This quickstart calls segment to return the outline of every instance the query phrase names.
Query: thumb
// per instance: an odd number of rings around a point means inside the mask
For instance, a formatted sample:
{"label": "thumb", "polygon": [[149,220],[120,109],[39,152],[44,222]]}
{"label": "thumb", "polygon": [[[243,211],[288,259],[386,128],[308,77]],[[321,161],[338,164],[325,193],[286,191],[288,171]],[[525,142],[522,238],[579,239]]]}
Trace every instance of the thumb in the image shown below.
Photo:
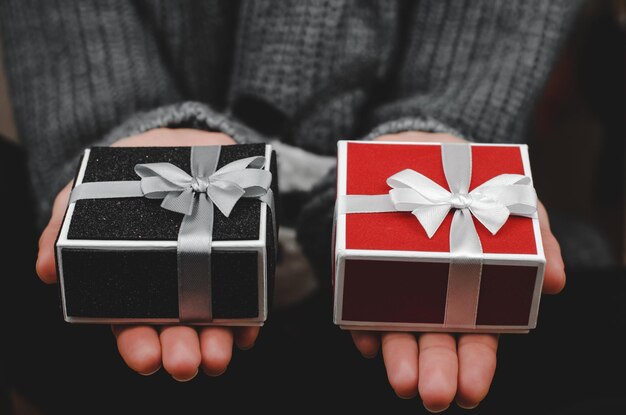
{"label": "thumb", "polygon": [[538,211],[541,233],[546,260],[545,274],[544,278],[543,293],[550,294],[556,294],[563,290],[566,282],[566,276],[563,261],[559,244],[551,231],[547,212],[541,201],[538,204]]}
{"label": "thumb", "polygon": [[72,184],[71,182],[61,190],[55,199],[50,220],[40,237],[38,255],[36,265],[36,271],[40,279],[44,282],[50,284],[55,283],[57,279],[54,250],[55,241],[59,232],[62,223],[65,210],[67,206]]}

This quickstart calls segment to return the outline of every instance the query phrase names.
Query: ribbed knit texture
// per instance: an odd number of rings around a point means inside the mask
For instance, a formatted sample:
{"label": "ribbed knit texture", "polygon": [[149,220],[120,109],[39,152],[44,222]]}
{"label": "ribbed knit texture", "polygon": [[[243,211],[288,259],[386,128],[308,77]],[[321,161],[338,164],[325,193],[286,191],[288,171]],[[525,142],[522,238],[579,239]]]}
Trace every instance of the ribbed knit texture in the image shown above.
{"label": "ribbed knit texture", "polygon": [[[372,138],[382,134],[411,130],[450,132],[480,142],[523,142],[529,116],[580,1],[567,0],[505,0],[337,1],[265,0],[252,1],[136,0],[5,0],[0,3],[0,29],[19,135],[28,151],[32,181],[42,220],[47,218],[54,195],[73,176],[78,156],[86,146],[109,144],[122,137],[162,126],[182,126],[226,132],[240,142],[277,139],[318,154],[334,155],[338,139]],[[299,239],[320,272],[328,271],[334,183],[330,176],[313,189],[301,215]]]}

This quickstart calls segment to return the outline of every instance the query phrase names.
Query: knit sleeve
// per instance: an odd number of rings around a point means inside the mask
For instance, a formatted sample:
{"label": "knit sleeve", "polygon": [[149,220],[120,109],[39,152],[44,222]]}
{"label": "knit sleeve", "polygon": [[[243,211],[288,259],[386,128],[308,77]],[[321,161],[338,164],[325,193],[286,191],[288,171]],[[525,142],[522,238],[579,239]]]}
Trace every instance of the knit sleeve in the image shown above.
{"label": "knit sleeve", "polygon": [[[534,104],[548,75],[578,7],[578,1],[561,0],[555,1],[533,0],[498,1],[451,1],[412,2],[404,12],[397,56],[372,109],[364,115],[368,133],[362,139],[373,139],[382,135],[410,131],[447,133],[473,141],[486,142],[522,142]],[[300,243],[320,277],[325,278],[331,271],[331,234],[335,196],[334,170],[312,190],[299,218],[298,233]]]}
{"label": "knit sleeve", "polygon": [[382,102],[375,106],[367,121],[371,128],[367,138],[413,130],[448,133],[478,142],[525,142],[532,111],[580,5],[580,1],[562,0],[550,1],[538,0],[484,1],[458,1],[419,2],[407,11],[404,30],[404,46],[397,57],[398,64],[389,78],[388,88]]}
{"label": "knit sleeve", "polygon": [[[78,160],[84,148],[96,145],[108,145],[121,138],[159,127],[183,127],[225,132],[240,142],[261,139],[234,120],[222,114],[213,106],[190,101],[189,92],[177,81],[159,31],[147,15],[151,10],[139,7],[137,2],[84,0],[70,1],[7,0],[0,2],[0,31],[11,97],[20,139],[28,154],[29,171],[41,224],[47,221],[55,194],[74,176]],[[217,63],[207,62],[204,75],[208,77],[224,66],[218,62],[221,56],[218,52],[210,55]],[[202,102],[211,102],[209,96]]]}

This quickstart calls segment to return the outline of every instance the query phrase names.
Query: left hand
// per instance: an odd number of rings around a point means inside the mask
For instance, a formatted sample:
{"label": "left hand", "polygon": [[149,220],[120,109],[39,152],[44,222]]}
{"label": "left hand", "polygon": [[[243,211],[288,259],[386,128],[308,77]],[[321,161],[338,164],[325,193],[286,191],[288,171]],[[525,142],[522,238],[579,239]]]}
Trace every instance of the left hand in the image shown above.
{"label": "left hand", "polygon": [[[360,331],[352,331],[352,338],[357,348],[364,357],[372,358],[376,355],[382,342],[382,352],[389,382],[398,396],[406,399],[414,397],[419,393],[425,407],[432,412],[442,412],[455,400],[458,406],[469,409],[477,406],[487,395],[495,372],[498,336],[493,334],[463,334],[456,337],[450,333],[429,333],[385,332],[379,333]],[[562,290],[565,284],[565,273],[559,245],[551,231],[547,213],[543,205],[539,202],[538,209],[539,221],[546,259],[543,293],[556,294]],[[380,141],[463,142],[464,140],[450,135],[419,132],[405,132],[397,134],[378,137]]]}
{"label": "left hand", "polygon": [[[175,379],[182,382],[192,380],[201,368],[206,375],[217,376],[223,373],[227,368],[232,356],[233,342],[241,349],[250,349],[254,344],[259,332],[259,327],[188,326],[184,325],[151,326],[146,324],[134,325],[113,325],[112,330],[117,340],[117,345],[120,355],[131,369],[143,375],[151,375],[162,367]],[[113,146],[128,147],[144,146],[149,147],[178,146],[222,145],[236,144],[232,138],[222,133],[201,131],[189,129],[172,129],[160,128],[117,141]],[[38,257],[36,267],[40,279],[47,283],[54,283],[57,279],[54,252],[54,244],[63,220],[72,186],[70,182],[58,195],[54,203],[51,219],[40,237]]]}

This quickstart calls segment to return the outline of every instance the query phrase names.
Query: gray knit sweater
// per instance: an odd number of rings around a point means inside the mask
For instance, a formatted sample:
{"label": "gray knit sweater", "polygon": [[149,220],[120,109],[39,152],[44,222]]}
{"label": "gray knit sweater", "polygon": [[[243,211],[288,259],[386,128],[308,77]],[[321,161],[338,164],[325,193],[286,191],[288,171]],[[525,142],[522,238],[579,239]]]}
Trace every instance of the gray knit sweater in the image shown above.
{"label": "gray knit sweater", "polygon": [[[54,195],[73,177],[79,155],[86,146],[110,144],[118,139],[158,127],[188,127],[225,132],[240,142],[275,139],[317,154],[333,156],[338,139],[372,138],[377,135],[412,130],[451,132],[473,140],[485,142],[523,142],[525,126],[579,2],[570,0],[461,0],[379,1],[333,0],[322,1],[280,0],[237,1],[161,0],[0,0],[0,30],[19,135],[28,152],[32,180],[42,220],[47,217]],[[309,192],[299,215],[299,240],[319,272],[328,272],[334,184],[330,175]]]}

